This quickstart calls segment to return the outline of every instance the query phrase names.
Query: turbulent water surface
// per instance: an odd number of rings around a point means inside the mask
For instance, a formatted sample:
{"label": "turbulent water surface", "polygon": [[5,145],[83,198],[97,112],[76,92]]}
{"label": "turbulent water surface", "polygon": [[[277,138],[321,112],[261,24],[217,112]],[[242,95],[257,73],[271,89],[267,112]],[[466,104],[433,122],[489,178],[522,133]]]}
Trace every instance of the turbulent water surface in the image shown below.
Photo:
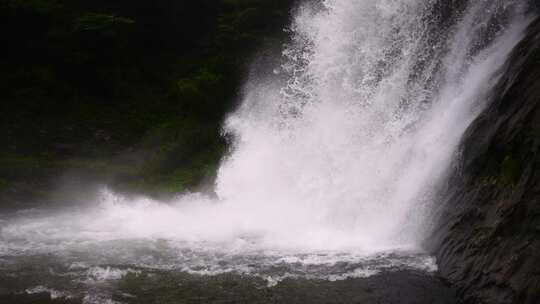
{"label": "turbulent water surface", "polygon": [[[255,69],[245,87],[243,104],[227,120],[224,130],[234,138],[232,151],[222,162],[215,188],[215,195],[185,194],[170,202],[160,202],[145,198],[124,197],[104,189],[86,203],[55,210],[42,208],[6,214],[0,218],[0,282],[6,290],[20,294],[48,293],[53,298],[83,297],[86,303],[112,302],[110,283],[128,278],[141,280],[167,272],[218,277],[230,273],[252,278],[267,288],[276,287],[290,279],[334,282],[407,270],[427,273],[437,271],[436,261],[422,251],[421,243],[428,230],[434,195],[454,157],[462,134],[489,100],[489,93],[507,56],[520,38],[527,23],[522,2],[508,0],[472,1],[467,5],[455,5],[450,12],[447,1],[420,0],[328,0],[322,2],[308,1],[297,9],[290,30],[290,41],[284,45],[281,61],[269,75]],[[136,296],[125,294],[116,297],[128,302]]]}

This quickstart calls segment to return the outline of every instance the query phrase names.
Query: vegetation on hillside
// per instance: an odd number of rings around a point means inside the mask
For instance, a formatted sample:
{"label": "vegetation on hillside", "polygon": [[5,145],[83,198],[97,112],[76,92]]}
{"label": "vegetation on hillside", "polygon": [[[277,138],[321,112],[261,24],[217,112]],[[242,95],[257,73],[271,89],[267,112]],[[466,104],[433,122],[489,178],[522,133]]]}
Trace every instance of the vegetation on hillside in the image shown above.
{"label": "vegetation on hillside", "polygon": [[120,189],[150,193],[177,192],[192,188],[212,175],[226,147],[226,143],[220,135],[220,127],[226,113],[233,109],[250,57],[264,44],[278,45],[283,37],[283,28],[287,21],[292,0],[159,0],[153,1],[131,0],[8,0],[0,2],[0,18],[4,21],[0,31],[3,42],[0,51],[0,192],[9,198],[26,196],[47,188],[51,179],[68,170],[76,170],[98,179],[106,178]]}

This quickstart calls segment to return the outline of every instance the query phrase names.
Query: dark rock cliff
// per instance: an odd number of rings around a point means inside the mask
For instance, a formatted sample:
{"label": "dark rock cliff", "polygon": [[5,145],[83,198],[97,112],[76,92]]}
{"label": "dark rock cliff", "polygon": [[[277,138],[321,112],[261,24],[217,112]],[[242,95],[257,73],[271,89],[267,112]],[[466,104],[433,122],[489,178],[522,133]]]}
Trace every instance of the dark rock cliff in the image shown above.
{"label": "dark rock cliff", "polygon": [[531,304],[540,303],[540,17],[529,26],[525,37],[515,49],[506,64],[504,73],[493,93],[492,102],[472,125],[464,136],[461,152],[447,187],[442,194],[444,204],[439,211],[438,225],[429,243],[438,258],[441,274],[456,286],[465,303],[524,303]]}

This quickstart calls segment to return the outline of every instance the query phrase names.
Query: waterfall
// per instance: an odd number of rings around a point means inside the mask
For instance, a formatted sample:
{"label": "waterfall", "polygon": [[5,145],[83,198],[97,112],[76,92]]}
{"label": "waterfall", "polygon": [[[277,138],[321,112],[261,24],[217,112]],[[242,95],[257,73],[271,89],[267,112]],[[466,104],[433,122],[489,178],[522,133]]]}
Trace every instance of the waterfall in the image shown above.
{"label": "waterfall", "polygon": [[272,75],[254,78],[246,87],[243,105],[227,119],[226,131],[235,137],[233,151],[220,168],[217,190],[220,199],[242,214],[241,222],[254,231],[275,233],[289,244],[299,242],[322,248],[356,245],[372,248],[418,245],[422,237],[424,219],[429,216],[432,192],[444,177],[463,132],[482,109],[498,76],[497,72],[518,40],[525,24],[519,17],[521,8],[517,1],[473,1],[462,11],[455,4],[454,13],[445,18],[436,9],[442,5],[439,1],[361,1],[327,0],[320,5],[306,4],[300,8],[291,28],[292,40],[283,50],[284,62]]}
{"label": "waterfall", "polygon": [[[41,213],[26,213],[3,221],[0,237],[0,252],[7,255],[28,252],[80,252],[110,246],[112,260],[124,258],[132,263],[141,241],[164,255],[153,262],[174,259],[170,264],[204,263],[216,258],[215,254],[193,256],[193,252],[233,251],[265,254],[269,252],[306,253],[320,252],[357,253],[361,256],[395,250],[419,250],[434,201],[434,191],[443,183],[463,133],[489,101],[491,90],[507,57],[520,38],[527,23],[523,1],[503,0],[473,1],[415,0],[328,0],[324,1],[307,1],[298,7],[289,31],[290,39],[283,47],[280,63],[267,75],[255,70],[245,86],[241,106],[227,118],[224,129],[233,139],[230,153],[223,160],[215,187],[217,198],[203,194],[186,194],[167,204],[147,198],[124,197],[104,190],[98,202],[90,202],[93,207]],[[137,239],[123,251],[110,243]],[[148,266],[150,257],[144,256],[138,262]],[[244,266],[255,264],[249,259]],[[337,255],[337,259],[346,259],[344,255]]]}

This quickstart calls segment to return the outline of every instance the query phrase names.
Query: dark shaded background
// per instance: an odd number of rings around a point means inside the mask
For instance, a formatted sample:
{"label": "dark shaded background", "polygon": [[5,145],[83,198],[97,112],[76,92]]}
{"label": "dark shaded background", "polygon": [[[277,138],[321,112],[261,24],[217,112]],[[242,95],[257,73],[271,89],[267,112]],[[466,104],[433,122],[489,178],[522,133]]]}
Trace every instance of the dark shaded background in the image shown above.
{"label": "dark shaded background", "polygon": [[291,0],[156,0],[7,0],[0,3],[0,116],[0,204],[18,204],[45,196],[65,172],[71,172],[69,179],[84,176],[80,183],[90,180],[105,180],[120,190],[156,194],[174,193],[195,187],[205,180],[211,180],[227,144],[220,134],[220,127],[226,113],[234,108],[249,63],[258,49],[270,45],[280,45],[286,36],[284,29],[290,18]]}

